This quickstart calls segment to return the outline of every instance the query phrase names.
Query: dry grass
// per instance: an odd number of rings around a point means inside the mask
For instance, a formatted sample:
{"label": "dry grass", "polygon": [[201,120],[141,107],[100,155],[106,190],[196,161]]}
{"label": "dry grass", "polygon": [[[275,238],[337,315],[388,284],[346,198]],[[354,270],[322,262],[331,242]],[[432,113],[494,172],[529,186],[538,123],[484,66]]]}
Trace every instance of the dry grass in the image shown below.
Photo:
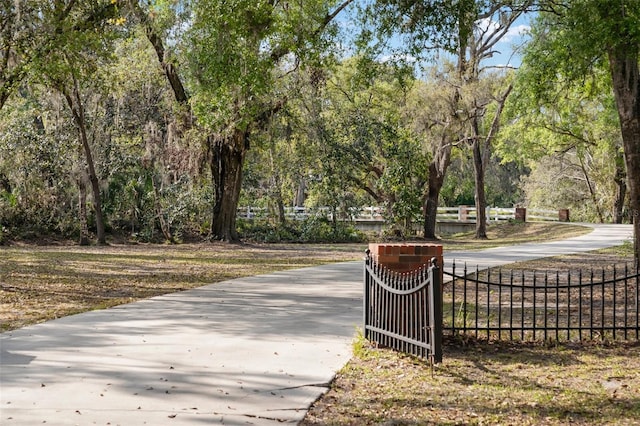
{"label": "dry grass", "polygon": [[435,367],[434,372],[420,360],[384,349],[376,349],[359,340],[355,345],[357,354],[336,378],[330,391],[314,405],[300,425],[480,425],[484,424],[521,425],[640,425],[640,346],[628,344],[589,346],[565,346],[551,347],[531,344],[481,343],[464,346],[451,342],[445,346],[443,363]]}
{"label": "dry grass", "polygon": [[[68,315],[96,309],[101,309],[149,297],[183,290],[235,278],[327,263],[363,259],[366,244],[307,245],[283,244],[246,244],[204,243],[176,245],[128,245],[116,244],[104,247],[80,247],[72,245],[59,245],[17,244],[0,248],[0,331],[6,331]],[[474,240],[472,234],[463,234],[440,241],[445,247],[466,248],[478,248],[529,241],[533,238],[545,240],[570,236],[589,230],[575,225],[544,223],[510,223],[488,228],[490,239],[485,241]]]}
{"label": "dry grass", "polygon": [[458,250],[477,250],[500,246],[512,245],[524,243],[531,243],[565,239],[586,234],[592,231],[593,229],[579,225],[550,222],[529,222],[525,223],[515,222],[507,222],[488,226],[487,231],[488,240],[478,240],[474,238],[475,232],[462,233],[447,237],[442,240],[445,250],[448,248]]}
{"label": "dry grass", "polygon": [[262,274],[280,270],[305,267],[326,263],[361,259],[364,252],[364,245],[235,245],[215,243],[191,245],[115,245],[103,247],[52,246],[16,246],[0,248],[0,322],[2,331],[12,330],[23,326],[89,310],[100,309],[154,296],[183,290],[239,277]]}

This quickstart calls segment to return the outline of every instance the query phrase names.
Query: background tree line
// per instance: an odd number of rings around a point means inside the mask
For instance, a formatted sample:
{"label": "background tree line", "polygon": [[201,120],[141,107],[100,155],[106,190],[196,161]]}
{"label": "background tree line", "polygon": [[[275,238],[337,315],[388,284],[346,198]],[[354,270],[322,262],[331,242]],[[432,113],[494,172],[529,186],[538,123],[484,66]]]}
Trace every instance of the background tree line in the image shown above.
{"label": "background tree line", "polygon": [[[268,233],[275,239],[354,238],[352,231],[320,219],[303,226],[286,223],[285,206],[328,206],[336,212],[366,205],[384,206],[389,226],[406,233],[419,223],[425,238],[435,238],[435,212],[438,205],[475,205],[481,219],[486,205],[570,208],[574,220],[614,222],[631,221],[639,210],[640,148],[638,54],[640,43],[640,5],[631,1],[571,0],[462,0],[457,2],[322,0],[301,1],[131,0],[0,0],[0,240],[55,235],[105,244],[108,233],[130,236],[146,241],[177,241],[194,236],[233,241],[249,232]],[[523,15],[535,13],[530,41],[522,51],[522,67],[499,66],[491,59],[499,44]],[[274,224],[237,223],[239,205],[263,206],[273,212]],[[486,238],[485,221],[479,220],[475,236]]]}

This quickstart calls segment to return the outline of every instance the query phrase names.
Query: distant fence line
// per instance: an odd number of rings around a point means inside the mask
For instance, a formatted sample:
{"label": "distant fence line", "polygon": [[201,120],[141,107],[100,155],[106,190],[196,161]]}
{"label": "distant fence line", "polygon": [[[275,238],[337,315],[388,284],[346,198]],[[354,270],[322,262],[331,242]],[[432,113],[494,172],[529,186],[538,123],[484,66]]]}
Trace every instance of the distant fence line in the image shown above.
{"label": "distant fence line", "polygon": [[[494,222],[518,219],[536,221],[568,221],[568,210],[550,210],[546,209],[487,207],[486,212],[487,221]],[[384,221],[384,207],[376,206],[368,206],[366,207],[349,209],[348,211],[335,211],[337,220],[368,221]],[[476,219],[476,210],[474,206],[457,206],[455,207],[438,207],[437,220],[443,222],[463,222],[474,223]],[[323,216],[332,220],[334,216],[334,210],[328,207],[309,208],[303,207],[285,207],[285,217],[290,220],[303,220],[313,217]],[[238,217],[246,219],[263,219],[272,218],[273,214],[269,209],[247,206],[238,208]]]}

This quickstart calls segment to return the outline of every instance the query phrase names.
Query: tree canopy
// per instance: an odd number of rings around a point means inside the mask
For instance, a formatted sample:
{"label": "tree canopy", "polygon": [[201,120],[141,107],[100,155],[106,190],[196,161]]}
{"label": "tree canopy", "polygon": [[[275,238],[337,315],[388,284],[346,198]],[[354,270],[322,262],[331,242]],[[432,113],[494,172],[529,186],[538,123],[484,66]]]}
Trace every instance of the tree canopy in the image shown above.
{"label": "tree canopy", "polygon": [[[634,1],[571,0],[465,0],[455,1],[371,0],[254,1],[182,0],[0,1],[0,238],[40,233],[59,233],[85,242],[91,233],[101,243],[109,233],[126,234],[133,239],[179,241],[188,236],[233,241],[251,224],[236,225],[239,206],[253,203],[276,211],[280,226],[288,226],[284,209],[294,206],[328,207],[348,220],[350,210],[369,205],[383,206],[388,227],[411,234],[422,219],[422,236],[436,238],[436,211],[442,201],[475,203],[479,213],[477,235],[482,238],[484,206],[492,200],[508,200],[511,204],[536,202],[559,209],[564,199],[585,206],[584,217],[617,221],[638,216],[640,137],[638,72],[640,6]],[[494,62],[493,56],[523,13],[536,10],[537,20],[520,69]],[[576,197],[540,198],[539,170],[560,164],[568,171],[563,178]]]}
{"label": "tree canopy", "polygon": [[605,66],[609,73],[618,115],[629,189],[629,205],[634,222],[636,257],[640,257],[640,222],[638,215],[640,208],[640,3],[629,0],[610,2],[599,0],[581,0],[569,1],[551,0],[541,3],[543,8],[534,31],[532,40],[525,55],[523,69],[531,76],[527,79],[535,98],[543,104],[553,102],[556,96],[565,92],[563,88],[579,82],[583,84],[598,75],[598,68]]}

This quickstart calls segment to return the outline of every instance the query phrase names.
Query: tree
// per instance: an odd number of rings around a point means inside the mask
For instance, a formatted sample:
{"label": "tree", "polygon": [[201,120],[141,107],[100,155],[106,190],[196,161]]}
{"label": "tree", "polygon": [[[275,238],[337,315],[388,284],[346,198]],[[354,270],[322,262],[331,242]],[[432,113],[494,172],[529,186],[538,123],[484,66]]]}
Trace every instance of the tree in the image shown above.
{"label": "tree", "polygon": [[[480,1],[459,13],[459,32],[457,60],[458,106],[466,124],[462,136],[471,149],[475,175],[476,238],[486,239],[486,204],[485,171],[491,157],[491,146],[499,131],[501,114],[505,103],[513,87],[502,71],[490,72],[484,65],[487,59],[491,58],[495,52],[495,45],[509,30],[512,25],[530,6],[531,1],[511,2],[498,1],[488,2]],[[464,28],[472,28],[465,32]]]}
{"label": "tree", "polygon": [[59,113],[64,102],[57,93],[39,88],[33,88],[7,100],[0,116],[0,228],[9,235],[30,237],[46,234],[54,230],[57,235],[69,237],[74,233],[77,222],[75,182],[70,171],[74,169],[78,150],[77,137],[74,132],[73,125],[67,114]]}
{"label": "tree", "polygon": [[[87,124],[80,92],[79,72],[82,68],[76,60],[93,48],[106,47],[100,43],[117,13],[118,1],[112,1],[85,1],[53,2],[41,1],[25,2],[1,1],[2,13],[0,17],[0,39],[2,47],[0,65],[0,109],[4,106],[13,90],[28,79],[33,84],[38,79],[43,79],[61,93],[69,106],[87,162],[88,174],[93,191],[94,208],[96,217],[98,243],[106,243],[100,196],[100,191],[87,134]],[[86,223],[86,218],[81,218],[82,223]],[[80,182],[81,190],[84,184]]]}
{"label": "tree", "polygon": [[329,37],[336,29],[330,25],[334,19],[352,0],[341,2],[316,0],[297,3],[266,1],[237,0],[226,2],[214,0],[200,0],[195,3],[193,21],[189,31],[189,62],[196,89],[192,99],[193,110],[201,126],[208,130],[207,146],[214,191],[211,227],[211,236],[216,239],[231,241],[238,239],[235,223],[242,180],[243,166],[253,130],[263,128],[269,120],[287,102],[288,94],[275,92],[274,80],[297,70],[301,64],[318,60],[326,53]]}
{"label": "tree", "polygon": [[580,150],[573,148],[566,151],[549,154],[536,161],[530,162],[530,173],[521,177],[521,186],[525,194],[524,205],[528,207],[553,210],[560,208],[566,208],[570,210],[572,220],[583,222],[610,222],[614,220],[615,184],[613,177],[615,172],[615,162],[611,152],[607,150],[602,150],[603,146],[590,146]]}
{"label": "tree", "polygon": [[[503,162],[497,153],[490,160],[486,169],[486,188],[487,204],[491,206],[512,206],[522,204],[524,196],[520,183],[522,176],[529,174],[529,168],[523,164],[513,161]],[[471,154],[468,150],[463,151],[458,150],[452,160],[441,193],[441,200],[444,206],[464,206],[473,205],[475,201],[475,173],[472,162],[469,158]]]}
{"label": "tree", "polygon": [[459,142],[463,124],[459,111],[459,103],[460,99],[456,84],[448,80],[449,71],[452,71],[453,64],[449,62],[444,64],[443,68],[432,68],[426,82],[415,85],[407,112],[410,116],[410,123],[416,137],[420,138],[430,155],[431,160],[428,166],[426,198],[424,206],[424,220],[423,233],[425,239],[436,239],[436,219],[440,193],[444,183],[447,171],[452,159],[452,150]]}
{"label": "tree", "polygon": [[[93,200],[93,208],[96,220],[96,236],[98,244],[106,244],[105,222],[102,207],[102,199],[99,178],[96,170],[93,152],[89,138],[88,131],[88,123],[86,119],[86,113],[77,76],[72,73],[70,74],[71,82],[68,84],[61,80],[56,80],[57,76],[51,76],[53,85],[64,97],[71,112],[72,117],[78,132],[79,141],[83,151],[87,169],[87,176],[92,190]],[[83,234],[81,241],[84,245],[86,241]],[[86,224],[86,218],[82,217],[81,221]],[[80,182],[80,186],[84,187],[84,182]]]}
{"label": "tree", "polygon": [[334,187],[324,189],[335,204],[337,194],[350,192],[353,199],[360,198],[354,194],[366,194],[369,202],[384,206],[387,222],[402,232],[410,232],[416,217],[420,217],[424,194],[427,156],[405,122],[408,96],[415,80],[408,69],[388,63],[381,63],[360,57],[344,61],[341,65],[327,75],[326,89],[313,93],[307,104],[309,122],[313,123],[317,136],[314,141],[317,147],[316,172],[328,182],[333,181]]}
{"label": "tree", "polygon": [[[436,143],[430,142],[433,150],[432,162],[429,168],[429,184],[425,207],[424,238],[435,238],[435,227],[438,199],[451,158],[451,150],[454,145],[466,143],[472,148],[476,180],[477,238],[486,238],[486,231],[484,171],[490,157],[490,146],[498,130],[502,108],[511,90],[511,86],[505,81],[488,91],[490,84],[496,81],[496,75],[488,75],[483,63],[495,53],[495,46],[508,31],[517,18],[530,8],[532,1],[469,0],[456,2],[434,2],[379,0],[371,7],[369,16],[373,16],[382,37],[389,37],[399,33],[408,39],[404,52],[423,57],[431,55],[433,51],[445,51],[455,58],[455,67],[443,67],[446,73],[438,72],[438,78],[446,81],[450,92],[447,110],[450,116],[444,119],[435,117],[427,121],[444,124],[447,129]],[[451,125],[459,128],[452,131]]]}
{"label": "tree", "polygon": [[0,0],[0,110],[2,108],[14,89],[30,74],[33,62],[46,60],[49,55],[56,52],[65,51],[76,38],[100,29],[109,19],[113,19],[117,13],[118,1],[98,1],[84,0],[63,2],[59,1],[53,2],[41,0],[24,1]]}
{"label": "tree", "polygon": [[[60,51],[50,52],[46,58],[33,58],[32,63],[32,69],[40,78],[44,78],[44,84],[58,91],[65,99],[78,133],[78,137],[86,165],[87,174],[92,192],[93,207],[96,223],[96,235],[98,244],[106,244],[105,221],[102,206],[102,200],[100,180],[96,169],[89,131],[90,124],[87,115],[82,90],[88,86],[88,82],[94,77],[101,62],[107,60],[111,55],[114,25],[105,20],[101,31],[85,32],[78,34],[71,32],[64,34],[69,38],[65,43],[67,49]],[[85,183],[81,182],[81,193]],[[82,223],[86,222],[86,218],[81,218]],[[83,234],[82,243],[85,239]]]}
{"label": "tree", "polygon": [[634,0],[618,0],[614,2],[600,0],[542,1],[546,13],[541,13],[533,39],[524,59],[525,63],[535,77],[535,89],[541,100],[551,101],[556,94],[551,91],[564,81],[582,81],[601,64],[605,64],[609,70],[619,118],[629,190],[629,202],[633,217],[635,257],[640,261],[640,3]]}
{"label": "tree", "polygon": [[[550,166],[559,173],[550,173],[556,181],[567,180],[572,184],[571,192],[579,196],[558,193],[563,184],[556,187],[557,196],[546,198],[545,208],[570,208],[572,212],[585,212],[571,216],[586,221],[596,220],[602,222],[613,219],[617,223],[621,223],[626,195],[626,184],[622,146],[615,102],[606,69],[594,69],[594,73],[588,80],[577,82],[566,82],[556,87],[555,92],[562,95],[554,97],[553,102],[542,102],[531,89],[536,83],[532,83],[529,68],[525,67],[519,74],[516,82],[514,95],[507,105],[507,121],[496,149],[506,158],[528,164],[534,171],[543,169],[535,164],[541,160],[548,164],[562,163],[563,167]],[[529,194],[539,178],[528,180]],[[551,203],[552,199],[557,200],[561,205]],[[536,199],[541,200],[545,198],[538,195]],[[545,159],[550,156],[556,159]]]}

